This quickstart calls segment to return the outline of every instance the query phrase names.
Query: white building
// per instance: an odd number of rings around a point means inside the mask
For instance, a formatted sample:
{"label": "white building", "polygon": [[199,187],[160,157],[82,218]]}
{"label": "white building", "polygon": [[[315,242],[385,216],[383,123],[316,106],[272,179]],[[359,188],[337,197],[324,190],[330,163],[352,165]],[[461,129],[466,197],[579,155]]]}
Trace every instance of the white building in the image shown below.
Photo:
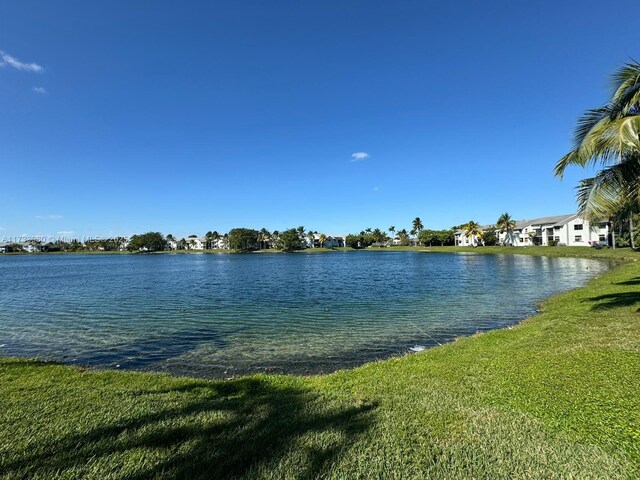
{"label": "white building", "polygon": [[554,216],[516,222],[516,226],[509,239],[506,232],[498,233],[499,243],[525,246],[530,245],[549,245],[550,241],[556,245],[577,246],[610,245],[609,232],[609,223],[605,221],[591,223],[577,214],[570,214],[566,215]]}
{"label": "white building", "polygon": [[[522,246],[542,245],[546,247],[549,243],[566,246],[579,246],[610,245],[609,230],[609,225],[607,221],[601,221],[592,223],[576,214],[563,215],[544,217],[528,220],[517,221],[514,229],[508,236],[506,232],[497,232],[499,244]],[[472,239],[466,237],[464,230],[457,230],[455,234],[455,244],[461,246],[472,246]],[[480,227],[484,230],[495,227],[492,225]]]}
{"label": "white building", "polygon": [[[346,246],[346,235],[328,234],[324,234],[326,238],[325,237],[324,246],[326,248],[341,248]],[[313,234],[313,244],[309,241],[310,239],[305,239],[305,243],[307,247],[318,248],[322,246],[320,240],[320,234]]]}
{"label": "white building", "polygon": [[[467,236],[464,229],[461,229],[454,232],[455,246],[474,246],[483,245],[482,239],[477,236],[473,237],[471,236]],[[486,225],[480,227],[480,231],[484,231],[494,227],[494,225]]]}

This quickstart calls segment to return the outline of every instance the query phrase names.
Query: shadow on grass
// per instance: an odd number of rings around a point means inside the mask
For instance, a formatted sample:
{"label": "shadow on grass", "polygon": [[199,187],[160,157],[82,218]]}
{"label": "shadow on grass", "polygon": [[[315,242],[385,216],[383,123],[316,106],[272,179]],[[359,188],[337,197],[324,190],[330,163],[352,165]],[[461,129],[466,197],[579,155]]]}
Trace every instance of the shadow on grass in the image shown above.
{"label": "shadow on grass", "polygon": [[[587,300],[596,304],[592,306],[592,310],[604,310],[625,307],[632,307],[640,303],[640,291],[636,292],[625,292],[606,294],[590,298]],[[638,311],[640,311],[639,307]]]}
{"label": "shadow on grass", "polygon": [[640,285],[640,277],[637,277],[626,281],[620,282],[615,283],[615,285]]}
{"label": "shadow on grass", "polygon": [[[87,463],[99,462],[107,473],[126,472],[126,478],[137,479],[154,477],[185,478],[236,478],[251,472],[256,467],[274,465],[285,460],[294,452],[297,459],[299,478],[316,478],[323,473],[338,454],[369,428],[374,405],[342,405],[329,404],[312,391],[298,388],[276,386],[262,379],[247,378],[216,383],[194,381],[174,389],[141,393],[146,404],[157,405],[151,411],[136,415],[125,416],[83,433],[66,435],[8,462],[0,462],[0,474],[20,478],[30,477],[36,474],[46,477],[58,475],[63,472],[84,476]],[[90,469],[91,475],[100,474]]]}

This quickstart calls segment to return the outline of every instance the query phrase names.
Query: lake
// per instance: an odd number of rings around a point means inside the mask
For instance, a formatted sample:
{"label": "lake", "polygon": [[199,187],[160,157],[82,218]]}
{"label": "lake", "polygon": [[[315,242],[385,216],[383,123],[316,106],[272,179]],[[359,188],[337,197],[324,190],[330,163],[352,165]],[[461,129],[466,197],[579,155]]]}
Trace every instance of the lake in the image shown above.
{"label": "lake", "polygon": [[610,268],[610,262],[590,259],[536,257],[524,255],[494,255],[375,251],[283,254],[197,254],[0,256],[0,356],[34,357],[85,366],[160,371],[209,377],[227,377],[254,372],[320,373],[357,366],[369,361],[407,353],[414,345],[432,346],[482,331],[509,326],[536,312],[536,304],[549,296],[581,285]]}

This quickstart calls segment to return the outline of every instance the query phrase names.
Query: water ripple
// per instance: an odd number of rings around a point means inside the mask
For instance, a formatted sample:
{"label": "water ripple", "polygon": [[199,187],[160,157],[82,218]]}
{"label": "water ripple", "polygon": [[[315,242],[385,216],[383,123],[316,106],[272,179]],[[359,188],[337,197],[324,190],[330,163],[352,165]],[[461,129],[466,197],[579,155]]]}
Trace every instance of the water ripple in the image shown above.
{"label": "water ripple", "polygon": [[536,303],[553,294],[580,285],[607,269],[610,263],[597,260],[535,257],[520,255],[488,255],[424,254],[412,252],[348,252],[323,255],[161,255],[93,256],[81,255],[0,257],[0,355],[33,356],[82,365],[166,371],[207,376],[223,376],[258,371],[309,373],[352,367],[369,361],[406,353],[415,344],[429,346],[454,340],[458,336],[508,326],[535,312]]}

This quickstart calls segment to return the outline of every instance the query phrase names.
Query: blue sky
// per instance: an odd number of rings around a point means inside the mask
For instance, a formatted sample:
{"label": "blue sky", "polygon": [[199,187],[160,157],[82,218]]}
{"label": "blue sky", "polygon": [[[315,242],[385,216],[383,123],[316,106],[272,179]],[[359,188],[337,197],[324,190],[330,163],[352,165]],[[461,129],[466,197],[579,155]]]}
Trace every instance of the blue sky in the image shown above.
{"label": "blue sky", "polygon": [[639,2],[617,1],[615,9],[594,1],[553,2],[297,1],[136,2],[24,1],[4,3],[0,23],[0,229],[0,237],[27,235],[105,236],[154,230],[181,235],[242,226],[280,230],[299,225],[325,232],[349,232],[371,227],[409,228],[415,215],[429,228],[445,228],[471,220],[490,224],[505,210],[518,219],[575,211],[574,186],[587,172],[572,169],[562,182],[552,176],[553,164],[568,151],[577,115],[606,101],[609,74],[629,59],[637,57]]}

